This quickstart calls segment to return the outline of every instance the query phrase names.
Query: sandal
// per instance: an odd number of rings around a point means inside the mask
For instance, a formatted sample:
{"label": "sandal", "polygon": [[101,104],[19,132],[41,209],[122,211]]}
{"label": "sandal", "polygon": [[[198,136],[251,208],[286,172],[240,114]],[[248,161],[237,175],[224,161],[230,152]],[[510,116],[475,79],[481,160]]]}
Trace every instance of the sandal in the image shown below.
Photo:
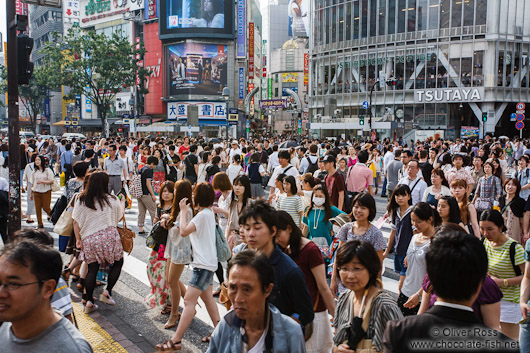
{"label": "sandal", "polygon": [[[157,351],[171,351],[178,350],[182,349],[181,345],[181,341],[173,342],[170,338],[170,340],[165,341],[161,344],[156,345],[155,347]],[[178,345],[178,349],[177,347]]]}
{"label": "sandal", "polygon": [[[85,313],[88,314],[94,312],[94,311],[98,310],[98,305],[95,304],[90,301],[86,303],[84,310]],[[90,306],[88,305],[89,302],[93,305]]]}
{"label": "sandal", "polygon": [[110,305],[116,305],[116,303],[113,298],[109,295],[107,291],[106,290],[100,295],[99,299],[100,301]]}
{"label": "sandal", "polygon": [[27,224],[31,224],[35,222],[35,221],[31,219],[27,219],[26,222]]}
{"label": "sandal", "polygon": [[171,315],[164,326],[165,329],[169,329],[175,327],[176,327],[181,315],[179,313],[175,315]]}
{"label": "sandal", "polygon": [[201,339],[201,342],[205,343],[209,343],[211,338],[211,334],[212,336],[211,332],[210,334],[206,336]]}
{"label": "sandal", "polygon": [[167,315],[171,313],[171,305],[166,305],[161,312],[162,315]]}
{"label": "sandal", "polygon": [[70,269],[69,268],[65,266],[65,267],[62,272],[61,276],[68,284],[69,279],[72,274]]}

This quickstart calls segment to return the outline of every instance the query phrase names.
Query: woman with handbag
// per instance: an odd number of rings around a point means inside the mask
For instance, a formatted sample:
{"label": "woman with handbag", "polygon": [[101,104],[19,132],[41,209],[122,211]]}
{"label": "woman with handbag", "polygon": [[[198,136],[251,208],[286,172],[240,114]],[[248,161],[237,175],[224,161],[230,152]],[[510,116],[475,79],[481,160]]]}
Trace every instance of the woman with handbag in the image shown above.
{"label": "woman with handbag", "polygon": [[313,308],[315,315],[313,322],[313,333],[310,339],[305,342],[306,353],[328,352],[333,347],[331,328],[329,323],[328,312],[333,315],[335,312],[335,304],[333,296],[326,280],[326,274],[325,265],[320,248],[312,241],[303,236],[301,230],[297,227],[292,218],[286,211],[277,211],[277,216],[278,232],[276,238],[276,242],[282,249],[300,268],[304,274],[305,282],[313,303]]}
{"label": "woman with handbag", "polygon": [[31,178],[31,185],[32,191],[30,196],[30,200],[34,201],[38,224],[38,228],[44,228],[42,217],[42,209],[46,212],[48,216],[51,216],[51,208],[50,208],[52,188],[52,184],[54,184],[54,174],[46,165],[46,159],[40,155],[35,158],[35,169]]}
{"label": "woman with handbag", "polygon": [[[170,340],[156,346],[157,350],[170,351],[182,349],[181,341],[187,329],[191,323],[196,313],[195,307],[200,296],[206,306],[214,327],[216,327],[220,319],[217,305],[212,294],[213,276],[217,268],[216,227],[215,215],[211,208],[215,199],[215,191],[210,183],[199,183],[194,187],[193,200],[199,211],[193,218],[189,220],[189,211],[190,207],[188,198],[183,198],[179,203],[180,212],[179,219],[180,235],[184,237],[189,236],[193,251],[193,258],[191,263],[193,268],[191,279],[184,298],[184,308],[175,333]],[[210,337],[206,336],[201,341],[209,342]]]}
{"label": "woman with handbag", "polygon": [[366,241],[355,239],[345,243],[339,248],[336,259],[335,270],[347,290],[342,293],[337,302],[333,324],[335,328],[334,345],[331,352],[335,353],[356,351],[356,353],[383,352],[383,335],[388,321],[401,319],[403,316],[394,299],[388,294],[382,290],[382,284],[378,277],[381,267],[380,259],[373,245]]}
{"label": "woman with handbag", "polygon": [[472,203],[474,204],[478,214],[478,218],[480,218],[480,214],[484,211],[492,208],[495,202],[497,202],[502,194],[501,179],[497,176],[493,175],[494,167],[491,161],[486,161],[483,166],[483,169],[485,173],[485,176],[482,176],[478,181],[478,183]]}
{"label": "woman with handbag", "polygon": [[175,184],[173,202],[170,215],[165,214],[161,216],[160,225],[168,229],[168,234],[164,256],[168,261],[166,268],[166,280],[171,292],[171,309],[170,316],[164,327],[167,329],[175,327],[180,317],[180,313],[178,311],[180,302],[180,298],[185,296],[186,288],[180,279],[184,269],[185,265],[191,263],[192,255],[191,245],[189,237],[182,237],[180,234],[179,219],[180,209],[179,204],[182,199],[186,198],[191,206],[188,210],[188,219],[193,218],[192,189],[191,183],[187,180],[180,180]]}
{"label": "woman with handbag", "polygon": [[523,238],[523,224],[525,200],[519,196],[521,188],[519,181],[515,178],[510,178],[505,182],[504,187],[506,194],[499,199],[499,206],[507,229],[505,233],[509,237],[513,239],[524,246],[527,239]]}
{"label": "woman with handbag", "polygon": [[93,293],[96,286],[96,278],[100,265],[111,264],[106,288],[100,296],[99,300],[111,305],[116,304],[112,296],[112,289],[117,282],[123,265],[123,247],[117,228],[117,224],[124,216],[124,198],[121,202],[118,198],[108,192],[109,175],[102,171],[97,171],[90,174],[86,187],[76,201],[72,217],[74,221],[74,231],[76,239],[76,246],[81,249],[79,259],[86,262],[88,266],[88,270],[85,280],[85,293],[82,298],[86,301],[85,308],[85,313],[94,312],[98,308],[93,297]]}
{"label": "woman with handbag", "polygon": [[150,292],[143,301],[153,308],[160,306],[165,306],[161,312],[163,315],[171,313],[171,302],[169,298],[169,288],[167,283],[166,272],[167,261],[164,255],[165,251],[168,233],[166,229],[157,223],[161,220],[162,215],[170,215],[174,197],[174,183],[171,181],[166,181],[161,186],[159,196],[160,202],[157,206],[155,219],[153,220],[154,225],[148,238],[152,239],[154,245],[148,259],[147,274],[151,287]]}

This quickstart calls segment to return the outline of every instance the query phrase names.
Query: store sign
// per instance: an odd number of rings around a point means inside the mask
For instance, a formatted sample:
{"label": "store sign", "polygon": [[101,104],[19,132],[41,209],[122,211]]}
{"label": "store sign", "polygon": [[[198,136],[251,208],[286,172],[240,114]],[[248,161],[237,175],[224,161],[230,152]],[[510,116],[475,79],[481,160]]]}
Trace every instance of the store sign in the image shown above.
{"label": "store sign", "polygon": [[446,89],[420,90],[415,90],[415,102],[418,103],[441,102],[449,102],[476,101],[481,101],[484,96],[484,88],[448,88]]}
{"label": "store sign", "polygon": [[436,56],[434,53],[421,53],[423,54],[411,55],[394,56],[386,57],[381,57],[365,59],[361,60],[351,61],[342,62],[338,64],[339,68],[348,67],[363,67],[372,65],[372,66],[385,64],[385,63],[394,61],[396,63],[401,63],[418,61],[423,62],[434,60]]}
{"label": "store sign", "polygon": [[298,73],[282,73],[282,82],[285,83],[290,82],[295,83],[293,82],[298,82]]}
{"label": "store sign", "polygon": [[245,0],[237,0],[237,49],[236,58],[244,58],[246,54],[246,9]]}
{"label": "store sign", "polygon": [[244,84],[245,76],[245,72],[244,68],[239,68],[239,73],[238,78],[239,82],[238,93],[238,97],[239,99],[243,99],[245,94],[245,88]]}
{"label": "store sign", "polygon": [[261,109],[267,109],[274,108],[276,109],[281,108],[285,108],[286,106],[286,100],[284,99],[274,99],[272,100],[261,100],[259,101],[259,105]]}
{"label": "store sign", "polygon": [[187,109],[190,105],[198,107],[198,116],[199,120],[204,119],[213,120],[211,119],[220,120],[226,120],[227,116],[226,103],[224,102],[168,102],[167,107],[167,120],[183,120],[187,119]]}
{"label": "store sign", "polygon": [[310,54],[306,53],[304,55],[304,86],[308,86],[309,80],[309,55]]}
{"label": "store sign", "polygon": [[158,17],[156,0],[145,0],[144,19],[146,20],[153,19]]}
{"label": "store sign", "polygon": [[249,51],[248,56],[249,54],[248,65],[248,78],[253,80],[254,76],[254,23],[250,21],[249,26]]}
{"label": "store sign", "polygon": [[80,0],[82,9],[84,9],[81,15],[82,17],[81,22],[83,23],[92,22],[91,25],[95,22],[100,23],[108,20],[109,17],[122,17],[124,13],[137,10],[144,8],[144,0]]}

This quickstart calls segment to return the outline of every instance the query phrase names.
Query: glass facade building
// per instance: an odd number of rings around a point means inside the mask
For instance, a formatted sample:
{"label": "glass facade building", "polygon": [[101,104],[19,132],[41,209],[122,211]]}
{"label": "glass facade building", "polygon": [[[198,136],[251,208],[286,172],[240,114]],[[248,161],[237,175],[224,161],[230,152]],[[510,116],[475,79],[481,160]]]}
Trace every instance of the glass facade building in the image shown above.
{"label": "glass facade building", "polygon": [[[530,0],[314,0],[312,4],[312,20],[310,86],[310,109],[313,133],[319,129],[330,130],[353,129],[369,128],[369,120],[361,127],[359,118],[372,116],[372,126],[382,136],[391,136],[392,129],[402,136],[412,129],[443,129],[447,138],[458,135],[461,126],[478,126],[481,132],[495,132],[496,128],[516,130],[510,119],[517,102],[528,102],[530,98],[529,62],[530,48]],[[482,126],[482,113],[488,113],[487,122]],[[366,110],[367,103],[371,97],[372,105]]]}

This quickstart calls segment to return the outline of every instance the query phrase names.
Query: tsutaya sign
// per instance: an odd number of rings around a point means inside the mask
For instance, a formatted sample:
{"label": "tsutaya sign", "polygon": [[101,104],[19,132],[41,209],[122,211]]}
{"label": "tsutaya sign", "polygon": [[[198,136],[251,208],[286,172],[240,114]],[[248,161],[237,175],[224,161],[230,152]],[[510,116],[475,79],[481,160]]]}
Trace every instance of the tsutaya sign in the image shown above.
{"label": "tsutaya sign", "polygon": [[447,88],[443,89],[421,90],[415,90],[415,102],[418,103],[441,102],[452,102],[481,101],[484,96],[484,90],[481,86],[476,88]]}

